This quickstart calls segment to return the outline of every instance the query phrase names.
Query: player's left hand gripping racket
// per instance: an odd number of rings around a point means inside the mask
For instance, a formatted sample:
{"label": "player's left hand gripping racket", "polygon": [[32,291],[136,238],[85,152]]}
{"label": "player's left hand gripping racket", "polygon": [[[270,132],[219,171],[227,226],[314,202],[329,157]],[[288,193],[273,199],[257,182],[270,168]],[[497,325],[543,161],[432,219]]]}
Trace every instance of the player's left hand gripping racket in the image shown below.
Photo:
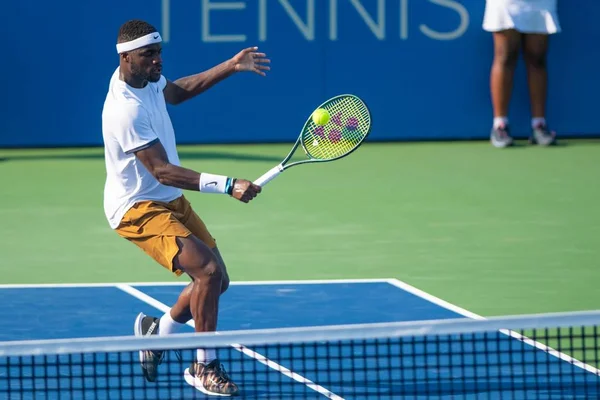
{"label": "player's left hand gripping racket", "polygon": [[[255,185],[263,186],[287,169],[297,165],[338,160],[350,154],[362,144],[370,132],[371,128],[371,116],[367,105],[355,95],[346,94],[333,97],[322,104],[316,109],[325,109],[330,115],[329,121],[324,125],[318,125],[314,123],[311,114],[305,124],[295,144],[284,160],[279,164],[254,181]],[[300,143],[308,159],[296,161],[288,164]]]}

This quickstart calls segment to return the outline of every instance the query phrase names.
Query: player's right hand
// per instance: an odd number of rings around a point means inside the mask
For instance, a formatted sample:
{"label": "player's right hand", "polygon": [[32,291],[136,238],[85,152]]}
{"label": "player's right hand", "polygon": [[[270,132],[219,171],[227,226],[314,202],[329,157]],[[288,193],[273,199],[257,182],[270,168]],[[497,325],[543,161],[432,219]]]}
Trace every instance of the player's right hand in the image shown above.
{"label": "player's right hand", "polygon": [[241,179],[236,179],[234,185],[231,196],[242,202],[247,203],[254,198],[261,192],[262,188],[247,180]]}

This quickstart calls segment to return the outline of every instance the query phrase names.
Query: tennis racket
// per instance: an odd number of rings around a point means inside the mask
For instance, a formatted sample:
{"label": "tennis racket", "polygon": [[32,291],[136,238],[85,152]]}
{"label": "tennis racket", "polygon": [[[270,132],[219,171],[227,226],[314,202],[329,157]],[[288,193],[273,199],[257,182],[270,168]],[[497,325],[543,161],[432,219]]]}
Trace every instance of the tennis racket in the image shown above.
{"label": "tennis racket", "polygon": [[[281,163],[271,169],[253,182],[257,185],[263,186],[291,167],[304,164],[328,162],[340,159],[352,153],[362,144],[370,132],[371,128],[371,116],[367,105],[357,96],[349,94],[334,96],[320,105],[316,110],[323,109],[329,113],[329,121],[323,125],[316,125],[311,114],[305,123],[301,132],[292,149]],[[288,163],[300,145],[301,145],[307,158],[290,163]]]}

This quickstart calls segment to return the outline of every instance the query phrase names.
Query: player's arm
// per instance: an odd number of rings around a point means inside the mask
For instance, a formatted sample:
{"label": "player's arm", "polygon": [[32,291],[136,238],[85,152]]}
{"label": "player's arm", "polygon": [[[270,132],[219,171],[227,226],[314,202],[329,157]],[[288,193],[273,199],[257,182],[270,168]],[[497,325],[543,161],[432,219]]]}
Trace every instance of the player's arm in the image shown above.
{"label": "player's arm", "polygon": [[261,191],[260,187],[247,180],[230,178],[225,176],[197,172],[183,167],[171,164],[168,159],[166,152],[160,141],[155,140],[149,146],[134,152],[136,156],[150,173],[163,185],[175,187],[182,189],[203,192],[228,194],[242,202],[247,203],[255,197]]}
{"label": "player's arm", "polygon": [[227,78],[235,73],[235,68],[232,60],[228,60],[206,71],[193,75],[181,78],[173,82],[167,80],[167,85],[163,91],[166,101],[171,104],[179,104],[194,97],[207,90],[219,82]]}
{"label": "player's arm", "polygon": [[256,53],[257,47],[251,47],[243,50],[231,59],[225,61],[206,71],[193,75],[181,78],[174,81],[168,81],[163,91],[166,101],[171,104],[179,104],[196,96],[237,72],[246,71],[254,72],[262,76],[266,76],[264,71],[271,69],[266,64],[270,64],[270,60],[266,59],[266,53]]}

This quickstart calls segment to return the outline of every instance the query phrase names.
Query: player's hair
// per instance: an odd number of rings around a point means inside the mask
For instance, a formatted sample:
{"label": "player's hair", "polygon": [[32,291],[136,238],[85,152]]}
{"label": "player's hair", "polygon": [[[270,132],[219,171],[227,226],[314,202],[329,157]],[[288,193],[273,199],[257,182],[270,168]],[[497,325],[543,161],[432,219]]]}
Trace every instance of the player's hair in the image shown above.
{"label": "player's hair", "polygon": [[158,31],[156,28],[147,22],[140,20],[131,20],[126,22],[120,27],[118,36],[117,43],[121,43],[130,41],[138,38]]}

